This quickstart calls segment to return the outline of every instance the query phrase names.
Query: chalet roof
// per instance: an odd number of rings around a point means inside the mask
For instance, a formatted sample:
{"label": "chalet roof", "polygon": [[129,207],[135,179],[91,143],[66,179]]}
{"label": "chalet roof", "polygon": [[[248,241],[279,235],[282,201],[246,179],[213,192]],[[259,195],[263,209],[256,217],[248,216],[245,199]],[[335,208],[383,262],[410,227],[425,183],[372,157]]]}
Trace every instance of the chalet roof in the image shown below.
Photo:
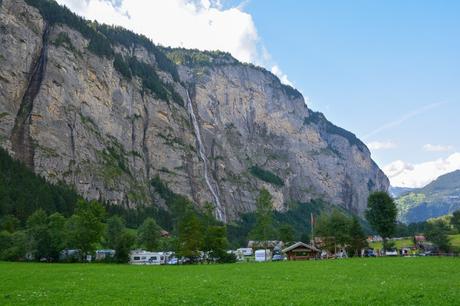
{"label": "chalet roof", "polygon": [[313,250],[313,251],[320,252],[320,250],[315,247],[311,245],[306,244],[302,242],[298,242],[282,250],[283,253],[286,253],[295,249],[301,247]]}

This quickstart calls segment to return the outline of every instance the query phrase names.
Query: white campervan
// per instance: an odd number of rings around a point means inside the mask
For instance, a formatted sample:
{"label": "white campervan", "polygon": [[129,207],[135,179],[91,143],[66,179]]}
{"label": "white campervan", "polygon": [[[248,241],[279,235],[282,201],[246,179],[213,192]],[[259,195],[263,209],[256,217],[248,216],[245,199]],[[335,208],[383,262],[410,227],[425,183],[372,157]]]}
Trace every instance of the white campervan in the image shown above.
{"label": "white campervan", "polygon": [[255,251],[255,261],[257,262],[261,262],[270,261],[271,259],[271,254],[270,250],[266,249],[260,249]]}
{"label": "white campervan", "polygon": [[251,248],[240,248],[236,250],[238,251],[236,252],[240,253],[244,256],[252,256],[253,254],[253,249]]}
{"label": "white campervan", "polygon": [[162,252],[151,252],[140,250],[141,251],[137,250],[130,253],[130,263],[133,264],[155,265],[157,265],[166,264],[167,260],[167,256]]}

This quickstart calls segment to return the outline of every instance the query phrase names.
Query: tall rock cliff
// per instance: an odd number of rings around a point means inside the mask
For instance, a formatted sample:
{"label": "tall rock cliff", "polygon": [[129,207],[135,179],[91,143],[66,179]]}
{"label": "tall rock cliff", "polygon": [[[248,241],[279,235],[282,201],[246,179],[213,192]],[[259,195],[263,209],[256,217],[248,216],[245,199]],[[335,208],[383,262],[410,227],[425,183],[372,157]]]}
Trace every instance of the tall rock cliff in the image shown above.
{"label": "tall rock cliff", "polygon": [[160,206],[165,205],[151,180],[158,177],[175,192],[186,196],[200,206],[207,202],[214,203],[217,218],[228,221],[237,218],[239,214],[254,210],[257,191],[264,186],[273,194],[275,210],[285,210],[290,201],[306,202],[319,198],[359,214],[363,213],[369,192],[388,189],[388,179],[372,160],[366,146],[352,134],[332,124],[321,114],[309,110],[301,94],[292,88],[281,84],[277,77],[263,69],[239,62],[226,53],[160,48],[146,39],[119,28],[113,28],[84,21],[52,2],[41,0],[2,0],[0,6],[0,145],[51,182],[63,181],[75,187],[79,193],[90,199],[103,199],[112,203],[131,207],[153,203]]}

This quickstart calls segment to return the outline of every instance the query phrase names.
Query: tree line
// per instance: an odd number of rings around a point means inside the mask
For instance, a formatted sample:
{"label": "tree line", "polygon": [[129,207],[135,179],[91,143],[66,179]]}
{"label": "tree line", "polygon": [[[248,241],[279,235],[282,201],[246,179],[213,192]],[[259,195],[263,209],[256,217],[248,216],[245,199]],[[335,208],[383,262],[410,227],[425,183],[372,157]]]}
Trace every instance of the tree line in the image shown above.
{"label": "tree line", "polygon": [[[84,261],[87,255],[93,255],[96,249],[106,248],[115,250],[115,257],[110,260],[117,262],[128,262],[131,250],[138,248],[150,251],[174,251],[178,256],[187,258],[192,262],[196,262],[202,256],[202,252],[206,252],[208,261],[219,262],[230,262],[236,259],[227,253],[228,244],[225,226],[217,223],[210,210],[201,220],[192,210],[188,210],[177,222],[177,231],[174,236],[162,237],[162,229],[153,218],[147,217],[137,230],[127,228],[124,219],[116,214],[108,218],[103,206],[96,201],[87,202],[79,199],[73,214],[68,218],[57,212],[48,215],[42,208],[37,210],[27,218],[26,224],[22,227],[20,220],[11,215],[3,216],[0,220],[0,260],[9,260],[13,261],[22,260],[48,261],[55,262],[61,260],[67,260]],[[78,256],[71,258],[63,258],[62,251],[67,249],[78,250]]]}
{"label": "tree line", "polygon": [[[77,248],[90,253],[96,247],[106,247],[119,250],[119,261],[126,260],[127,250],[134,247],[145,248],[151,250],[176,250],[178,253],[196,260],[200,251],[212,252],[214,260],[225,257],[222,250],[244,246],[249,239],[262,241],[279,240],[287,242],[302,241],[309,244],[311,228],[309,222],[310,212],[320,216],[317,223],[315,235],[335,238],[325,243],[344,244],[350,246],[354,254],[359,247],[364,245],[364,233],[369,233],[369,228],[361,221],[337,210],[331,211],[323,202],[301,203],[288,203],[288,210],[284,212],[273,211],[273,200],[268,190],[262,189],[257,198],[255,212],[242,215],[240,220],[225,225],[216,221],[211,212],[212,205],[208,204],[206,209],[199,210],[187,197],[174,193],[159,177],[152,178],[151,185],[164,201],[168,209],[162,209],[152,205],[142,206],[132,209],[86,201],[71,188],[62,183],[51,184],[35,174],[19,162],[12,159],[5,150],[0,149],[0,224],[2,247],[2,259],[18,259],[28,254],[34,258],[48,258],[57,260],[59,251],[65,248]],[[448,235],[460,230],[460,212],[456,212],[450,219],[406,225],[396,223],[396,207],[393,200],[385,193],[375,193],[370,196],[367,219],[372,228],[384,238],[387,248],[391,246],[387,244],[388,238],[396,236],[408,236],[423,233],[446,253],[451,249]],[[173,235],[171,239],[158,238],[160,229],[165,229]],[[90,234],[78,231],[92,228],[94,240],[88,238]],[[96,226],[82,226],[82,222],[89,220]],[[118,228],[117,235],[107,235]],[[89,214],[90,218],[83,218],[82,213]],[[148,236],[152,243],[145,243]],[[45,246],[51,249],[42,250]]]}

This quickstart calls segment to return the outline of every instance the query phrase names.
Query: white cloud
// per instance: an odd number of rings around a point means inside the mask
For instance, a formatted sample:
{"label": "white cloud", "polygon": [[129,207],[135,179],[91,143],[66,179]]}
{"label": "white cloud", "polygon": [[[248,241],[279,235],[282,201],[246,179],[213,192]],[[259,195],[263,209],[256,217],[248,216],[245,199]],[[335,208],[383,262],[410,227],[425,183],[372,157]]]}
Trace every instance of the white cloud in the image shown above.
{"label": "white cloud", "polygon": [[288,78],[286,74],[282,72],[278,65],[274,65],[271,69],[271,72],[277,76],[281,81],[283,83],[287,85],[293,86],[293,84]]}
{"label": "white cloud", "polygon": [[451,151],[454,149],[453,146],[447,145],[437,145],[427,144],[423,146],[423,150],[427,151],[428,152],[446,152]]}
{"label": "white cloud", "polygon": [[293,85],[273,60],[261,41],[251,15],[244,11],[244,0],[240,5],[224,9],[220,1],[216,0],[86,0],[56,0],[61,4],[65,5],[78,14],[86,18],[104,23],[122,26],[138,33],[144,34],[155,42],[166,46],[192,48],[203,50],[219,50],[231,53],[234,57],[243,62],[248,62],[265,67],[277,75],[283,83]]}
{"label": "white cloud", "polygon": [[403,187],[410,187],[417,188],[422,187],[444,174],[460,169],[460,152],[457,152],[445,158],[443,158],[418,164],[412,164],[399,160],[391,163],[383,168],[383,170],[389,178],[392,186]]}
{"label": "white cloud", "polygon": [[377,141],[375,141],[367,144],[368,148],[371,150],[386,150],[396,148],[397,146],[394,142],[390,141],[381,142]]}

